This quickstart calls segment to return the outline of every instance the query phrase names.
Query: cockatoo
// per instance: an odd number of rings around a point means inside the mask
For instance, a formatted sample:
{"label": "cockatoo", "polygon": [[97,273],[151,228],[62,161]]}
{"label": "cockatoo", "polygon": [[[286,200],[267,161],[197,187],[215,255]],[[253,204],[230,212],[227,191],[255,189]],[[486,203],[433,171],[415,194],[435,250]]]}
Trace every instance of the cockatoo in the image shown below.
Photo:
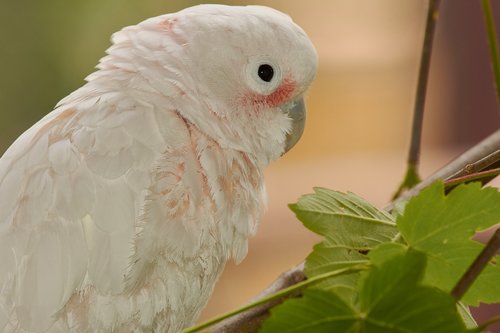
{"label": "cockatoo", "polygon": [[285,14],[263,6],[236,7],[219,5],[200,5],[174,13],[151,18],[115,33],[106,56],[100,60],[97,71],[86,78],[86,84],[59,102],[56,108],[18,138],[0,160],[0,332],[176,332],[193,323],[210,296],[215,282],[229,259],[241,261],[247,252],[247,238],[255,232],[265,198],[262,168],[293,146],[302,133],[305,111],[302,97],[316,73],[317,55],[308,35]]}

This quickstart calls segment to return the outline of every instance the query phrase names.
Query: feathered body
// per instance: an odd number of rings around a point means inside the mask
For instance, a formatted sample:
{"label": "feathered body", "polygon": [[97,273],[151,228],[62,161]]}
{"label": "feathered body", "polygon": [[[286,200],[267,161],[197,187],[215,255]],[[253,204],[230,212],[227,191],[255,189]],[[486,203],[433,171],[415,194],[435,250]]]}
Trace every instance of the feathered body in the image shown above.
{"label": "feathered body", "polygon": [[[265,7],[237,7],[202,5],[147,20],[136,26],[127,27],[113,36],[113,44],[85,85],[61,101],[54,110],[19,137],[0,160],[0,332],[176,332],[193,322],[207,301],[215,282],[229,259],[242,260],[247,251],[247,238],[255,232],[265,197],[262,168],[285,152],[287,136],[293,129],[292,119],[282,108],[302,95],[314,76],[316,65],[316,54],[306,35],[285,15]],[[272,62],[279,77],[272,87],[263,85],[251,71],[262,62]]]}

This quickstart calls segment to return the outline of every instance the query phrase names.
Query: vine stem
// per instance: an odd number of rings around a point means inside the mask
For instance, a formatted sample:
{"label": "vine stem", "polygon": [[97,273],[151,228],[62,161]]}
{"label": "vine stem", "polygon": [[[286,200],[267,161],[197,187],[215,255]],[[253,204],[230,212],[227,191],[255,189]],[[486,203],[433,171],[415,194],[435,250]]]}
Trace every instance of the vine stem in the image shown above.
{"label": "vine stem", "polygon": [[487,244],[481,252],[461,278],[453,289],[451,293],[455,300],[459,301],[474,282],[482,271],[496,254],[496,253],[500,247],[500,228],[498,228],[490,239]]}
{"label": "vine stem", "polygon": [[500,175],[500,168],[494,168],[494,169],[478,172],[463,176],[452,179],[444,182],[447,193],[448,192],[455,187],[461,184],[468,183],[474,181],[478,181],[489,180],[494,178]]}
{"label": "vine stem", "polygon": [[423,119],[426,95],[432,50],[433,40],[435,28],[438,17],[438,11],[440,0],[430,0],[427,15],[425,35],[420,63],[420,68],[418,80],[414,113],[412,132],[412,137],[408,159],[408,163],[411,165],[418,165],[420,154],[421,138],[423,123]]}
{"label": "vine stem", "polygon": [[399,188],[395,193],[393,198],[397,198],[404,190],[412,187],[421,181],[418,171],[421,147],[421,142],[424,114],[426,96],[428,80],[432,50],[435,27],[438,19],[438,11],[440,0],[430,0],[427,13],[426,26],[422,51],[421,55],[419,72],[413,118],[410,146],[407,163],[407,169],[406,174]]}
{"label": "vine stem", "polygon": [[490,49],[490,57],[493,69],[493,73],[494,75],[497,101],[500,106],[500,62],[499,49],[497,41],[496,31],[494,21],[492,8],[490,0],[481,0],[481,4],[485,20],[486,29],[489,47]]}
{"label": "vine stem", "polygon": [[220,316],[213,319],[192,327],[186,330],[182,331],[182,333],[194,333],[211,326],[227,318],[243,312],[247,310],[268,302],[282,298],[294,292],[302,289],[310,285],[335,276],[350,274],[362,271],[367,270],[371,267],[369,264],[363,264],[361,265],[357,265],[321,274],[298,283],[287,288],[283,289],[233,311],[228,312]]}

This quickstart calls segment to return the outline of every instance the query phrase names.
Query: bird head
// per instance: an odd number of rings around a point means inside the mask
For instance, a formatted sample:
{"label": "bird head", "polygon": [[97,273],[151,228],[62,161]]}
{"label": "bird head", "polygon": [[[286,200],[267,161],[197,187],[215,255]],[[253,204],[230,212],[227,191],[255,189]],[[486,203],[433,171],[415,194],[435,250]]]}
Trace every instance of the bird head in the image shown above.
{"label": "bird head", "polygon": [[[113,36],[114,45],[108,51],[114,66],[130,66],[127,62],[133,62],[133,71],[140,72],[161,95],[169,99],[168,108],[174,109],[184,118],[214,140],[223,148],[239,150],[255,158],[258,164],[264,165],[279,157],[295,145],[304,130],[305,110],[303,95],[315,76],[317,65],[317,54],[305,32],[286,15],[271,8],[260,6],[249,6],[199,5],[178,12],[149,19],[136,26],[126,28]],[[106,58],[100,64],[102,69],[106,68]]]}

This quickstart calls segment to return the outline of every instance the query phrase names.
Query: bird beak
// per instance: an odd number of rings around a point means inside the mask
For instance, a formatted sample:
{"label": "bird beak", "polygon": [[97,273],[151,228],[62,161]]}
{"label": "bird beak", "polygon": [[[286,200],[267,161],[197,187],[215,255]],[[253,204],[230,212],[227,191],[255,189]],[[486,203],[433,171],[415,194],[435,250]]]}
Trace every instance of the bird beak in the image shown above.
{"label": "bird beak", "polygon": [[303,98],[301,98],[286,104],[281,107],[282,111],[288,115],[292,120],[292,127],[286,138],[285,152],[288,152],[298,141],[302,135],[304,130],[306,114],[306,110]]}

